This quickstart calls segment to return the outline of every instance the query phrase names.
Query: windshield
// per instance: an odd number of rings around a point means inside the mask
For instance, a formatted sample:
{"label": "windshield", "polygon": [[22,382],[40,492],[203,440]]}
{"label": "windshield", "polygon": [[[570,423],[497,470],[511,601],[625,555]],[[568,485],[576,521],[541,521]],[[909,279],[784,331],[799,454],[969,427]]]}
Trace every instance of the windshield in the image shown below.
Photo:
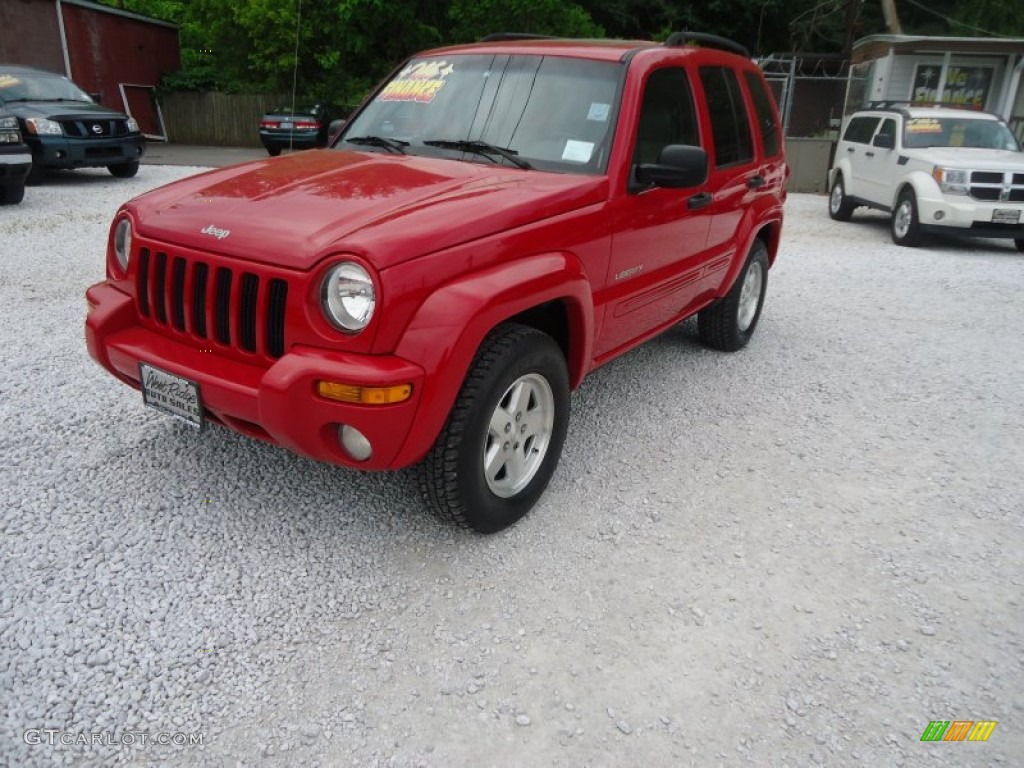
{"label": "windshield", "polygon": [[339,148],[368,150],[367,138],[409,142],[401,147],[405,153],[461,158],[470,162],[496,163],[549,170],[594,173],[602,173],[609,154],[623,66],[617,63],[536,55],[459,55],[411,60],[381,89],[355,120],[347,125]]}
{"label": "windshield", "polygon": [[1000,121],[967,116],[959,117],[920,117],[906,120],[904,128],[904,147],[909,148],[944,147],[991,149],[1020,151],[1017,140],[1007,126]]}
{"label": "windshield", "polygon": [[91,103],[92,99],[83,91],[63,76],[45,73],[40,74],[28,73],[7,74],[0,71],[0,103],[15,101],[50,101],[71,100]]}

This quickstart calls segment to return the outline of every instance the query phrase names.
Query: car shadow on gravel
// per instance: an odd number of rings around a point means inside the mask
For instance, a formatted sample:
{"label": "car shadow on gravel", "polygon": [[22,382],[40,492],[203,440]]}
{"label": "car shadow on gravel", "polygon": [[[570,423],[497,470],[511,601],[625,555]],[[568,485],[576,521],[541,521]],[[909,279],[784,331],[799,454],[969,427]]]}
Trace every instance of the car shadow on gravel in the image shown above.
{"label": "car shadow on gravel", "polygon": [[[980,252],[991,255],[1022,257],[1024,254],[1017,250],[1012,240],[1006,240],[960,237],[950,235],[925,233],[919,246],[898,250],[910,253],[918,251],[957,253]],[[850,222],[844,223],[843,227],[859,230],[857,234],[851,231],[850,236],[866,243],[877,236],[878,242],[897,247],[891,242],[889,214],[879,211],[866,211],[862,209],[856,212]]]}

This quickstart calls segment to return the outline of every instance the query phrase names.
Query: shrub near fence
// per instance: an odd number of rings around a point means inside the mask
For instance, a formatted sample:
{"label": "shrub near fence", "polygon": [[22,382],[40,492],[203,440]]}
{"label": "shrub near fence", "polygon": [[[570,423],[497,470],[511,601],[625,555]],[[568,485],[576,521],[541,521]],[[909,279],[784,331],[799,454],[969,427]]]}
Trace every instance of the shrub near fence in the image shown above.
{"label": "shrub near fence", "polygon": [[262,114],[289,102],[291,97],[235,94],[212,92],[175,92],[162,95],[161,105],[168,141],[176,143],[219,146],[260,146],[258,127]]}

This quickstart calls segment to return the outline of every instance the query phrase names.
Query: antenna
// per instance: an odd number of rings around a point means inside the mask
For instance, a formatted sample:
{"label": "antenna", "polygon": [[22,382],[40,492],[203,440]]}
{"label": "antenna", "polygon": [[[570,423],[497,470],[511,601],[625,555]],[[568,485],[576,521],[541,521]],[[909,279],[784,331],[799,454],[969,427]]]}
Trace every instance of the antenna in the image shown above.
{"label": "antenna", "polygon": [[289,150],[294,150],[294,123],[296,104],[297,76],[301,18],[302,0],[297,0],[297,15],[295,37],[295,46],[293,70],[293,77],[291,105],[292,129],[289,134]]}

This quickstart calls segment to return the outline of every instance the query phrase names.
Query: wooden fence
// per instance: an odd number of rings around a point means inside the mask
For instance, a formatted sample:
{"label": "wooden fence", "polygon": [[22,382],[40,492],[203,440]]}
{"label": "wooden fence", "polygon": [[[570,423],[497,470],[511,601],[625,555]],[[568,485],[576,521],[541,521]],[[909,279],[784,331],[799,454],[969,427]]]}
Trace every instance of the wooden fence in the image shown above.
{"label": "wooden fence", "polygon": [[175,143],[220,146],[260,146],[258,129],[260,117],[266,112],[289,102],[289,97],[281,96],[244,95],[219,93],[176,92],[163,95],[160,102],[168,141]]}

